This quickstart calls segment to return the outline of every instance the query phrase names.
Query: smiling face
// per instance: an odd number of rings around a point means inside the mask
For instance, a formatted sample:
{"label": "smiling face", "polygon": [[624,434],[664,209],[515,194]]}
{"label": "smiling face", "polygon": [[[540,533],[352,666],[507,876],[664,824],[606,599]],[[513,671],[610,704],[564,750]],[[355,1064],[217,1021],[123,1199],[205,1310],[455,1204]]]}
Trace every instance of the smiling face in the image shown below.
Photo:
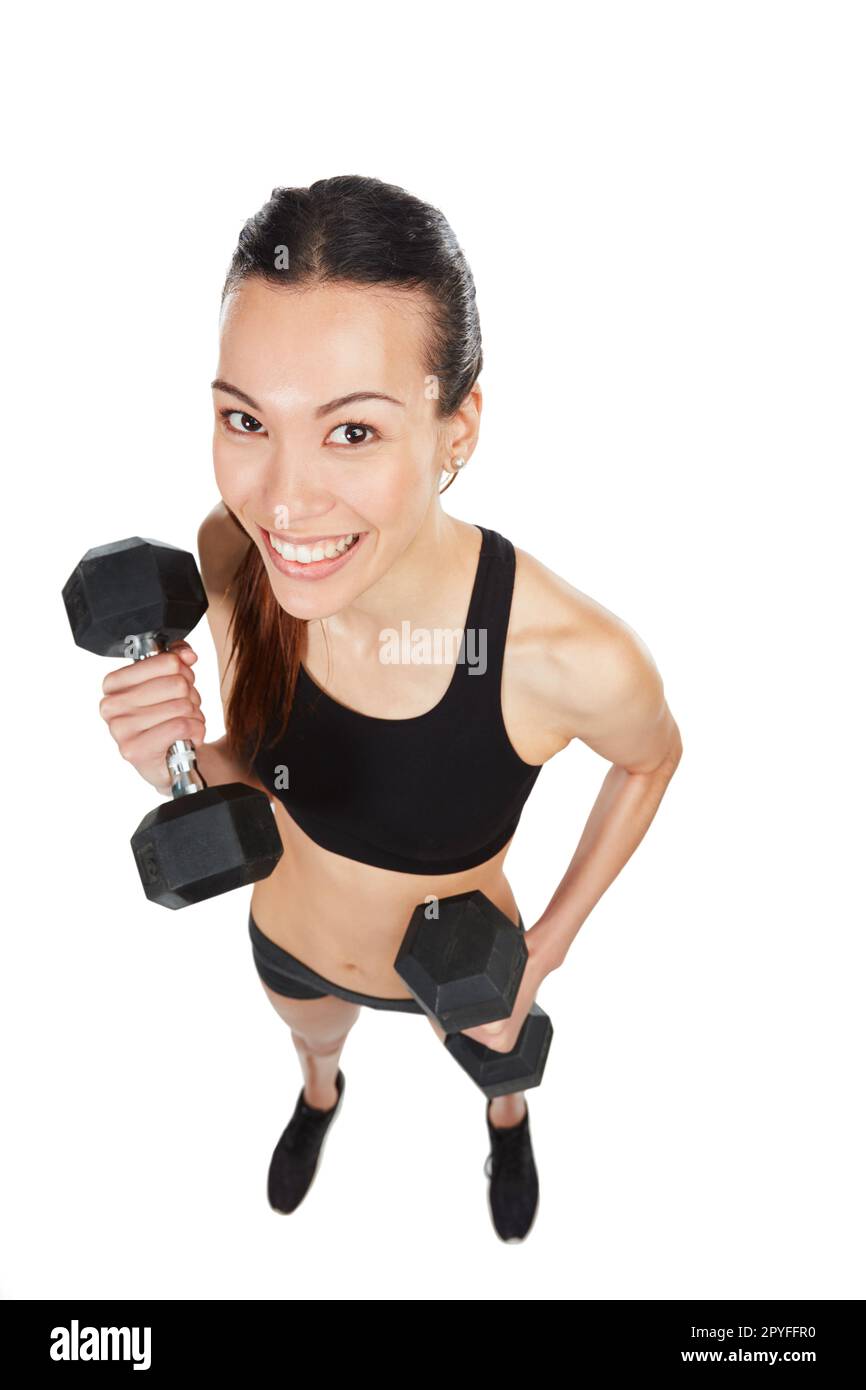
{"label": "smiling face", "polygon": [[[460,420],[440,421],[422,357],[428,331],[417,294],[333,285],[299,289],[274,287],[252,276],[225,298],[220,324],[220,352],[214,396],[214,466],[219,493],[261,551],[276,598],[286,611],[307,620],[337,613],[384,574],[415,537],[438,499],[440,473],[452,457],[452,433],[461,454],[468,455]],[[279,554],[270,536],[282,544]]]}

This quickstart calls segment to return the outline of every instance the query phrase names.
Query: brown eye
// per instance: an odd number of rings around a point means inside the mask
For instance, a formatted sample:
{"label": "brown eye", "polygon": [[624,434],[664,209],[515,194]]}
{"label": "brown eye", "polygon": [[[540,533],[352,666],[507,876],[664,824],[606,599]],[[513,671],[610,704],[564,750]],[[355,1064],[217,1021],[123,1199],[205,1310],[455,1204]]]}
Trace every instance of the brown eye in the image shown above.
{"label": "brown eye", "polygon": [[342,432],[343,437],[334,441],[339,444],[350,446],[371,442],[369,438],[359,438],[357,433],[362,431],[367,435],[379,434],[374,428],[362,422],[344,422],[332,431],[332,435]]}
{"label": "brown eye", "polygon": [[[225,410],[220,412],[227,425],[229,432],[250,434],[254,434],[264,428],[258,420],[247,413],[237,410]],[[237,418],[240,422],[239,426],[231,423],[233,418]],[[251,427],[258,427],[257,430]]]}

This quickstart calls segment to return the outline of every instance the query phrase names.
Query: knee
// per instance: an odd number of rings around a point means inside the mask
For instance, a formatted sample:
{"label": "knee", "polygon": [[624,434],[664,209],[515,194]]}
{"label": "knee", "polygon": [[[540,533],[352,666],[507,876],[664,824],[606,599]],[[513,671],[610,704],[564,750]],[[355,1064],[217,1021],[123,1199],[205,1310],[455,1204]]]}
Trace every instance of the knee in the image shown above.
{"label": "knee", "polygon": [[341,1050],[351,1029],[346,1028],[338,1033],[331,1033],[310,1035],[309,1033],[301,1034],[293,1027],[292,1035],[295,1046],[300,1051],[309,1056],[316,1057],[328,1057]]}
{"label": "knee", "polygon": [[314,1018],[294,1019],[290,1025],[295,1046],[309,1056],[318,1057],[326,1057],[340,1051],[350,1031],[360,1014],[360,1006],[353,1005],[341,1001],[337,1017],[327,1018],[320,1015]]}

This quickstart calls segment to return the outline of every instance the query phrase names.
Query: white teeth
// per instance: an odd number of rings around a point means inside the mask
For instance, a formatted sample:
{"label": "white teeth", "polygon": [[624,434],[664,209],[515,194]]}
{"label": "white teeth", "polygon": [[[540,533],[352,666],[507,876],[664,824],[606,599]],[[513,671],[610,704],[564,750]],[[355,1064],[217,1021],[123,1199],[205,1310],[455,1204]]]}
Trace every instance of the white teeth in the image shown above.
{"label": "white teeth", "polygon": [[307,564],[339,556],[358,538],[359,533],[352,533],[338,538],[316,543],[312,547],[305,545],[295,546],[268,532],[270,541],[276,551],[287,560]]}

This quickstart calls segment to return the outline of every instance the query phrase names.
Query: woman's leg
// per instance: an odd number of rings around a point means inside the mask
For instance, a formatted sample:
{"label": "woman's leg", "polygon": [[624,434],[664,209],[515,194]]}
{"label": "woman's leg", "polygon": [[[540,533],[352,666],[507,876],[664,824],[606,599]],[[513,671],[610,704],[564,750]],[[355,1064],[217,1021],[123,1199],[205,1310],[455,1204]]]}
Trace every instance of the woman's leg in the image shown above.
{"label": "woman's leg", "polygon": [[520,1122],[526,1112],[525,1092],[516,1092],[493,1098],[490,1105],[490,1121],[494,1128],[505,1128],[510,1127]]}
{"label": "woman's leg", "polygon": [[330,1109],[337,1101],[336,1079],[341,1053],[348,1033],[360,1014],[361,1006],[330,995],[314,999],[295,999],[278,994],[261,981],[264,990],[273,1007],[290,1028],[292,1039],[300,1060],[304,1081],[304,1098],[309,1105],[321,1109]]}

